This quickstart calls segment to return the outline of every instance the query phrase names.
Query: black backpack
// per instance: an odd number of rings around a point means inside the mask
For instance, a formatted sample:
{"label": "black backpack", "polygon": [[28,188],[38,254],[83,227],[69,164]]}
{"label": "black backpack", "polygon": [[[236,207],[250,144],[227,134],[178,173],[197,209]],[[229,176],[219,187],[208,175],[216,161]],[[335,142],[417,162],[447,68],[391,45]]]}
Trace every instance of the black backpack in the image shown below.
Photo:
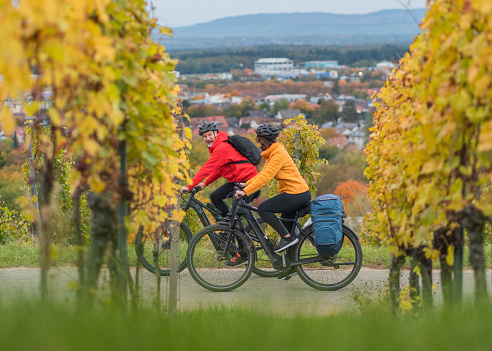
{"label": "black backpack", "polygon": [[247,160],[241,161],[230,162],[231,164],[250,163],[256,166],[260,163],[261,159],[261,153],[259,149],[254,145],[252,141],[245,137],[238,135],[228,136],[228,143],[232,145],[240,154],[247,158]]}

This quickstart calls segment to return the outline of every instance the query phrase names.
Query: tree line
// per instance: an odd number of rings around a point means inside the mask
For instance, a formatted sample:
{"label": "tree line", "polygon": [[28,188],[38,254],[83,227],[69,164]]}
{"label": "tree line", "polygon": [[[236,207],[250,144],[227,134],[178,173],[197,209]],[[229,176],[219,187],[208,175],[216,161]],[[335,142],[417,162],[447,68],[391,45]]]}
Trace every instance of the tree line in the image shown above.
{"label": "tree line", "polygon": [[291,59],[296,63],[307,61],[326,60],[337,60],[339,65],[358,66],[371,66],[381,61],[398,61],[408,50],[408,45],[387,45],[362,46],[357,48],[352,48],[333,46],[295,45],[272,45],[259,46],[237,49],[186,50],[173,52],[173,56],[180,60],[176,68],[182,74],[217,73],[220,72],[228,72],[233,69],[244,68],[254,69],[254,60],[267,57],[286,57]]}

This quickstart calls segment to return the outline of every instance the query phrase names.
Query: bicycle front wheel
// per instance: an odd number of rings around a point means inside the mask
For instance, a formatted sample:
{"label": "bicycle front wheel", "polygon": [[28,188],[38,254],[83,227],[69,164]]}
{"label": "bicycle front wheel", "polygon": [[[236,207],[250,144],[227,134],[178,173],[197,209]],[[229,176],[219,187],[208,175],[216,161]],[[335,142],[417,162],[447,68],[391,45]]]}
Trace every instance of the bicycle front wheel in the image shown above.
{"label": "bicycle front wheel", "polygon": [[[355,279],[359,272],[362,264],[362,249],[356,234],[348,227],[343,225],[343,242],[342,247],[338,254],[319,262],[303,264],[296,267],[299,276],[305,283],[314,288],[320,290],[328,291],[341,289],[349,284]],[[295,261],[319,257],[319,255],[314,244],[312,234],[312,226],[308,226],[304,231],[307,236],[302,236],[299,243],[294,248],[293,257]]]}
{"label": "bicycle front wheel", "polygon": [[[248,279],[251,274],[255,259],[254,250],[250,241],[238,230],[231,230],[228,225],[215,224],[206,227],[198,232],[189,243],[188,249],[186,257],[186,261],[190,274],[197,283],[206,289],[217,292],[230,291],[240,286]],[[229,249],[225,252],[227,241],[230,235]]]}
{"label": "bicycle front wheel", "polygon": [[[135,241],[135,248],[138,259],[139,247],[142,251],[141,259],[140,261],[143,267],[150,272],[155,274],[156,270],[156,260],[158,261],[159,273],[162,276],[168,276],[170,272],[170,262],[171,258],[170,253],[171,243],[168,231],[161,229],[154,233],[144,236],[143,227],[140,227],[137,233]],[[185,260],[188,243],[193,235],[187,224],[183,222],[180,224],[179,263],[180,261],[179,272],[186,268],[186,262]]]}

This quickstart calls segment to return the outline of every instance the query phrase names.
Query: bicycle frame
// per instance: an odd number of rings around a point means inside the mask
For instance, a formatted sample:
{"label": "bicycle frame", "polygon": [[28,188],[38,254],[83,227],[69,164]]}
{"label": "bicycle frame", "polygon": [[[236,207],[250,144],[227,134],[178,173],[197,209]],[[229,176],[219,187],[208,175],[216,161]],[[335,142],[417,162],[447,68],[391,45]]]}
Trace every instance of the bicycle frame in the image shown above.
{"label": "bicycle frame", "polygon": [[[255,207],[245,203],[243,199],[235,201],[234,205],[235,209],[233,218],[230,223],[230,228],[234,229],[243,216],[249,224],[256,235],[267,255],[271,261],[274,268],[281,271],[288,271],[293,267],[299,265],[311,263],[320,262],[324,260],[322,257],[317,257],[299,260],[300,261],[293,261],[290,257],[291,248],[287,249],[289,256],[285,255],[285,251],[280,255],[275,253],[268,240],[268,238],[260,226],[254,215],[253,216],[252,211],[256,212],[259,211]],[[298,221],[298,217],[297,213],[294,219],[280,219],[284,222],[290,222],[294,224],[300,235],[304,236],[312,242],[312,239],[304,233],[303,229]],[[224,254],[228,250],[231,239],[229,234],[226,245],[224,249]]]}
{"label": "bicycle frame", "polygon": [[[195,194],[199,191],[193,190],[182,208],[185,212],[186,211],[191,208],[196,212],[201,222],[204,227],[211,225],[210,220],[203,209],[206,208],[212,215],[216,219],[220,216],[217,210],[208,206],[199,200],[195,198]],[[220,244],[216,238],[212,237],[211,236],[211,240],[215,247],[218,248]],[[243,224],[239,221],[239,225],[238,226],[240,230],[244,232],[244,228]],[[227,243],[226,248],[228,249],[230,245],[230,239],[227,239]],[[225,254],[224,254],[222,259],[226,259]]]}
{"label": "bicycle frame", "polygon": [[209,207],[205,204],[199,200],[195,198],[195,192],[192,192],[186,201],[184,206],[182,208],[185,212],[191,208],[196,212],[201,222],[204,227],[211,225],[210,220],[203,209],[205,208],[211,213],[214,218],[217,218],[219,214],[215,209]]}

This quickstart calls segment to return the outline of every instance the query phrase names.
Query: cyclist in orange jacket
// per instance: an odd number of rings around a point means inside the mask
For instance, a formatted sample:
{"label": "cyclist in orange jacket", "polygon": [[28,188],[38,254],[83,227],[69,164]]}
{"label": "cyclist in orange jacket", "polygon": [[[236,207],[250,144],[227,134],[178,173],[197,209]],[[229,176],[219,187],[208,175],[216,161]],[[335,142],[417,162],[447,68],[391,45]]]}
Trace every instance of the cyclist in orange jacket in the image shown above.
{"label": "cyclist in orange jacket", "polygon": [[250,195],[257,191],[267,184],[273,178],[277,179],[279,183],[279,194],[265,201],[258,206],[258,212],[260,216],[265,222],[269,224],[281,235],[281,239],[278,248],[275,252],[280,252],[297,243],[298,239],[291,233],[292,227],[292,223],[288,223],[286,228],[274,213],[282,213],[281,218],[293,219],[297,211],[309,204],[311,198],[311,194],[307,184],[301,175],[294,162],[288,153],[282,145],[276,141],[279,131],[276,127],[270,124],[261,124],[256,130],[256,140],[259,144],[262,151],[262,157],[266,159],[266,164],[262,170],[253,178],[245,182],[246,187],[241,191],[236,191],[236,198]]}

